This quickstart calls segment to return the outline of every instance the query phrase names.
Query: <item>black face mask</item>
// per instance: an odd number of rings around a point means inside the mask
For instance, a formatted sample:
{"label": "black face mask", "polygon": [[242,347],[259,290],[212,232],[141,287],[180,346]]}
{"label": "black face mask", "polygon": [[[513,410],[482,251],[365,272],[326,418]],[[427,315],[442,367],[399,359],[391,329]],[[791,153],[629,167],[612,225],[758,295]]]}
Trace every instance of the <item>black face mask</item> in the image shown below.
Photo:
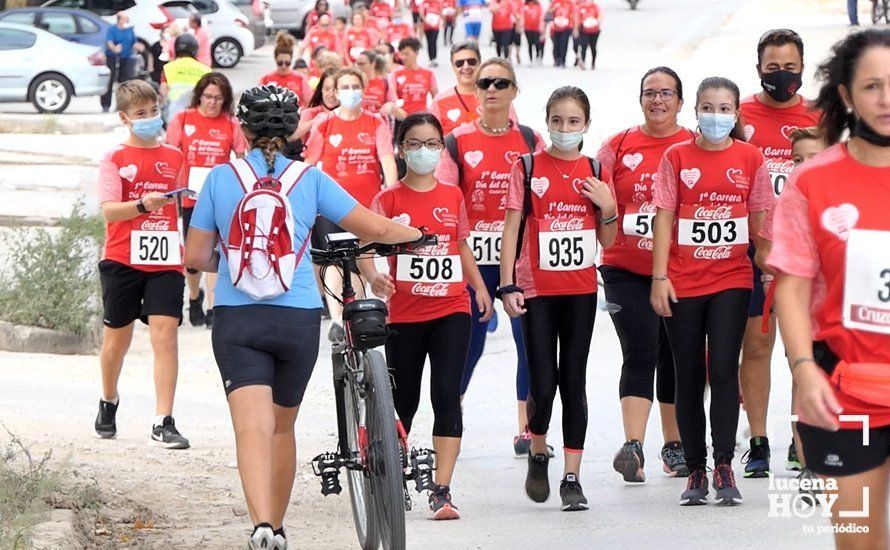
{"label": "black face mask", "polygon": [[852,136],[858,137],[873,145],[880,147],[890,147],[890,136],[885,136],[878,133],[870,126],[861,119],[862,118],[857,117],[854,127],[851,133]]}
{"label": "black face mask", "polygon": [[793,98],[802,85],[802,74],[784,70],[781,70],[770,73],[761,73],[761,85],[764,91],[773,99],[778,102],[784,103]]}

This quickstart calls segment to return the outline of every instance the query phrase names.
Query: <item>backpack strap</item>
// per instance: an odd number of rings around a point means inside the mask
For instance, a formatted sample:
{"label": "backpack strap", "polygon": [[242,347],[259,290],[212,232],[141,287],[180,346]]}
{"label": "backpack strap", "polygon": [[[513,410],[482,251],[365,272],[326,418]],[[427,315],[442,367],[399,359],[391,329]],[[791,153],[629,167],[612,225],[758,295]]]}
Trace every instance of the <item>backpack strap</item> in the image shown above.
{"label": "backpack strap", "polygon": [[[531,192],[531,181],[533,176],[534,166],[534,160],[532,152],[527,154],[523,154],[520,158],[523,171],[524,190],[523,199],[523,208],[518,231],[516,248],[515,261],[518,262],[524,237],[524,232],[527,218],[531,212],[532,203]],[[515,280],[515,263],[514,264],[514,282]]]}
{"label": "backpack strap", "polygon": [[246,194],[252,190],[256,182],[260,179],[250,164],[243,158],[239,158],[229,163],[233,170],[242,189]]}
{"label": "backpack strap", "polygon": [[285,169],[278,178],[281,185],[280,192],[282,195],[287,196],[296,186],[310,166],[302,161],[292,161]]}
{"label": "backpack strap", "polygon": [[528,147],[530,153],[534,153],[536,149],[536,137],[533,129],[525,125],[519,124],[518,127],[524,141]]}
{"label": "backpack strap", "polygon": [[590,165],[591,172],[594,178],[601,179],[601,164],[597,159],[592,157],[587,157]]}
{"label": "backpack strap", "polygon": [[458,145],[457,140],[453,133],[449,133],[444,139],[444,143],[447,150],[457,167],[458,173],[458,180],[455,185],[459,186],[462,182],[463,176],[463,168],[461,160],[459,157]]}

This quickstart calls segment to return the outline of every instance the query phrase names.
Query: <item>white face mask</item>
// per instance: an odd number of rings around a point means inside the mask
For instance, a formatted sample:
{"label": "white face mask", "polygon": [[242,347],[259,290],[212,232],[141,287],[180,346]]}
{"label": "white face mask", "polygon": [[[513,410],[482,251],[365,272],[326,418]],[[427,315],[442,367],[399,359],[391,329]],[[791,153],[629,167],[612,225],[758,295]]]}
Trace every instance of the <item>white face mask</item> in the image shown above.
{"label": "white face mask", "polygon": [[405,152],[405,158],[407,166],[409,169],[419,175],[426,175],[431,173],[435,170],[439,163],[441,155],[441,150],[431,150],[424,146],[416,150],[410,150]]}
{"label": "white face mask", "polygon": [[342,89],[338,91],[338,97],[340,105],[341,106],[347,109],[353,109],[357,107],[362,103],[363,91],[354,89]]}
{"label": "white face mask", "polygon": [[549,133],[551,141],[554,147],[561,151],[566,152],[574,150],[577,150],[583,139],[584,131],[574,132],[561,132],[550,129]]}

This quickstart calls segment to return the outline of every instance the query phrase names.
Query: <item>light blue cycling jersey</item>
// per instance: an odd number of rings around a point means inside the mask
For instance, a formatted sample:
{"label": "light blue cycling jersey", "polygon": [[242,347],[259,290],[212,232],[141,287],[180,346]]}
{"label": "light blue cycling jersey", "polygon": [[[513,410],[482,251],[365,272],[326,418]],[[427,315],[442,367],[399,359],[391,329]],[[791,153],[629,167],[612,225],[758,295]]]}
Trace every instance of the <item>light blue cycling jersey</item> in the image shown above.
{"label": "light blue cycling jersey", "polygon": [[[289,195],[294,221],[294,242],[297,249],[307,238],[318,214],[337,224],[359,203],[319,168],[309,167]],[[245,194],[232,167],[228,165],[219,165],[211,170],[201,191],[192,215],[190,228],[218,233],[225,239],[228,235],[234,211]],[[320,308],[322,304],[314,278],[308,244],[295,270],[292,286],[287,292],[273,299],[258,302],[233,286],[225,256],[221,254],[215,294],[215,306],[268,305],[301,308]],[[255,149],[248,153],[246,159],[258,175],[265,175],[268,169],[261,150]],[[274,166],[274,175],[279,177],[291,161],[278,153]]]}

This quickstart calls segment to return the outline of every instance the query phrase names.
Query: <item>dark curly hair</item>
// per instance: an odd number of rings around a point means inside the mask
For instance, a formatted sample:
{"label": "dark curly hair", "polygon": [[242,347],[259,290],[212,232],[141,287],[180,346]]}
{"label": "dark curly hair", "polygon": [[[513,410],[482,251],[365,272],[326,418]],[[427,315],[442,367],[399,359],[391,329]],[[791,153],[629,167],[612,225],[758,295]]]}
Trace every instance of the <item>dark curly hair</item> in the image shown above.
{"label": "dark curly hair", "polygon": [[223,104],[221,110],[222,113],[231,114],[233,113],[234,100],[232,87],[227,77],[221,73],[217,72],[210,72],[201,77],[195,86],[189,106],[190,109],[196,109],[200,104],[201,96],[209,85],[216,85],[220,90],[223,97]]}

